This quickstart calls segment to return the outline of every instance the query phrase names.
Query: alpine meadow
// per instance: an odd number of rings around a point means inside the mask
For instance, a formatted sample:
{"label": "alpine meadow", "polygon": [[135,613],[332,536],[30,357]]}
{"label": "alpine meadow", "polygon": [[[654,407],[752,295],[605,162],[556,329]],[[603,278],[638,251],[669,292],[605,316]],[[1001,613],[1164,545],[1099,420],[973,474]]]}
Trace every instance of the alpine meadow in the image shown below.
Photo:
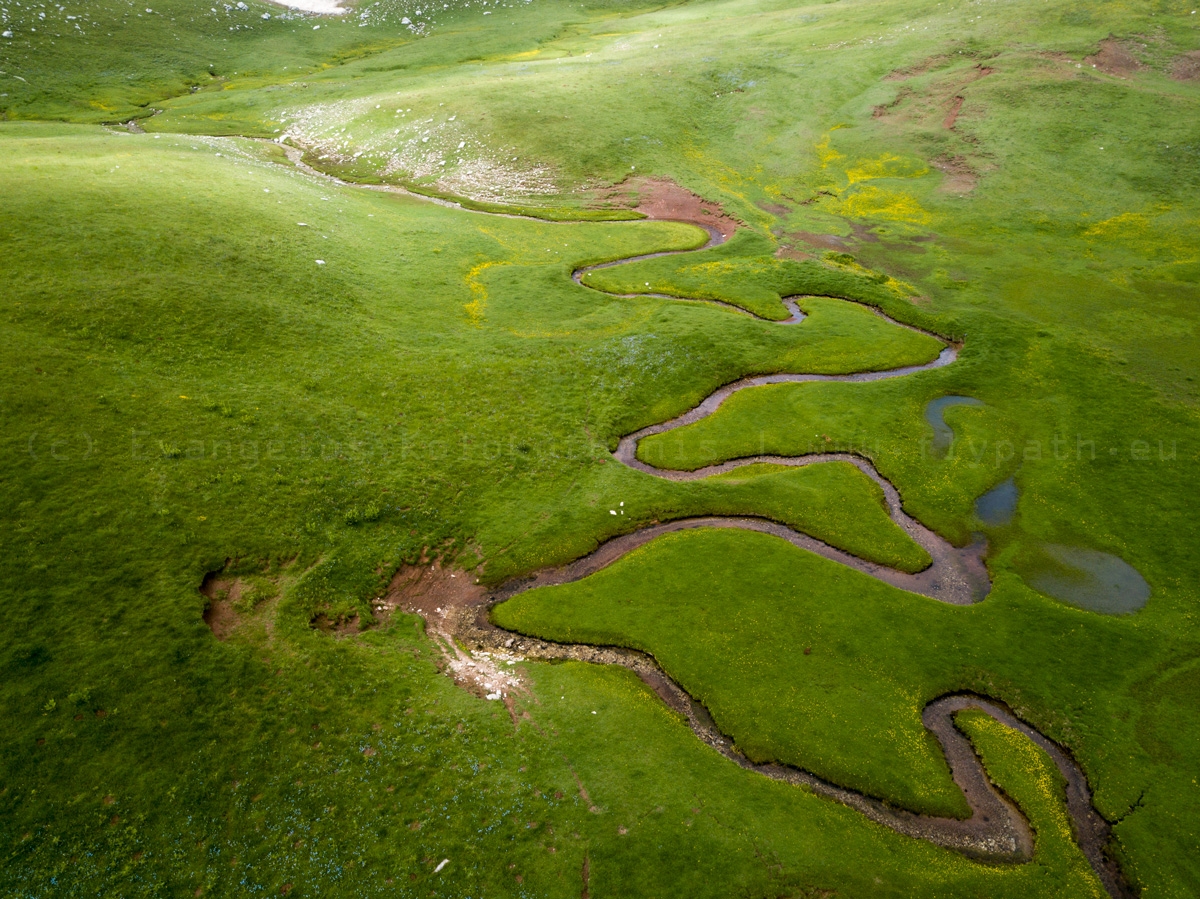
{"label": "alpine meadow", "polygon": [[1192,0],[223,0],[3,0],[0,4],[0,880],[1,897],[445,897],[449,899],[814,899],[820,897],[1195,899],[1200,891],[1200,21]]}

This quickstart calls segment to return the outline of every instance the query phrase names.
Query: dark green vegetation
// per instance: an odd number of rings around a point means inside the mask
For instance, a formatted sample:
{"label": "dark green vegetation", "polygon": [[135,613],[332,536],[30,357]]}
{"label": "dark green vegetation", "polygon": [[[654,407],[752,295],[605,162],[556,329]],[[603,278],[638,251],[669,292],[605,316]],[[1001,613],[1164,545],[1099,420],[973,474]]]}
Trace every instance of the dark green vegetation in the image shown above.
{"label": "dark green vegetation", "polygon": [[[965,344],[955,365],[890,382],[784,385],[740,393],[710,419],[642,444],[657,464],[685,469],[753,452],[859,451],[899,488],[908,511],[956,542],[986,530],[995,589],[981,606],[954,609],[898,591],[758,534],[694,532],[662,539],[585,582],[519,597],[496,616],[525,631],[645,647],[756,757],[784,758],[914,809],[962,811],[919,710],[937,694],[970,688],[1002,700],[1073,753],[1087,773],[1125,871],[1147,897],[1200,893],[1200,639],[1197,635],[1197,466],[1200,88],[1184,63],[1200,48],[1200,17],[1183,4],[772,3],[455,5],[431,18],[390,0],[338,20],[169,2],[150,7],[6,5],[0,37],[0,116],[0,132],[0,516],[4,736],[0,737],[0,892],[17,895],[321,894],[580,895],[586,869],[590,895],[1084,896],[1095,887],[1068,836],[1053,770],[1030,744],[986,720],[960,717],[991,772],[1037,827],[1039,856],[1030,866],[990,868],[879,828],[844,808],[744,772],[708,750],[630,674],[574,664],[520,666],[533,694],[509,713],[454,687],[416,620],[401,615],[348,639],[310,628],[314,616],[362,618],[398,566],[435,553],[490,582],[570,559],[652,520],[713,513],[771,516],[866,557],[919,568],[921,553],[884,518],[876,488],[848,466],[744,470],[707,483],[671,484],[624,469],[607,455],[622,434],[681,413],[720,385],[752,372],[874,370],[927,361],[937,346],[843,301],[805,298],[808,321],[785,327],[704,303],[612,299],[569,282],[581,264],[701,243],[699,229],[661,223],[553,223],[486,216],[303,176],[268,142],[204,136],[288,137],[314,165],[367,182],[400,182],[493,207],[618,216],[630,173],[670,177],[723,206],[746,225],[725,247],[594,272],[588,285],[726,300],[773,319],[789,293],[852,297]],[[1052,544],[1120,555],[1151,583],[1151,600],[1137,615],[1107,617],[1070,608],[1028,588]],[[200,581],[227,562],[258,586],[225,643],[203,625]],[[957,439],[945,459],[930,450],[924,404],[951,392],[988,404],[946,410]],[[1012,524],[982,528],[973,500],[1011,475],[1022,492]],[[137,116],[149,135],[99,127]]]}

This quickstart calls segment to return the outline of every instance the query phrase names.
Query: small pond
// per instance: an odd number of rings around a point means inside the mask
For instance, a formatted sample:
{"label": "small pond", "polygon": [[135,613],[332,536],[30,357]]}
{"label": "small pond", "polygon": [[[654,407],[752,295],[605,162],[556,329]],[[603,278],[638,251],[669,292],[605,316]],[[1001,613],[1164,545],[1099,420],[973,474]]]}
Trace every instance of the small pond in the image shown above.
{"label": "small pond", "polygon": [[1095,550],[1054,544],[1042,546],[1044,561],[1026,574],[1026,582],[1037,591],[1078,607],[1103,614],[1128,614],[1141,609],[1147,602],[1151,592],[1148,584],[1138,571],[1117,556]]}
{"label": "small pond", "polygon": [[1019,491],[1015,484],[1015,479],[1011,477],[978,498],[975,503],[975,512],[977,517],[986,524],[993,526],[1002,526],[1010,523],[1016,510],[1019,497]]}

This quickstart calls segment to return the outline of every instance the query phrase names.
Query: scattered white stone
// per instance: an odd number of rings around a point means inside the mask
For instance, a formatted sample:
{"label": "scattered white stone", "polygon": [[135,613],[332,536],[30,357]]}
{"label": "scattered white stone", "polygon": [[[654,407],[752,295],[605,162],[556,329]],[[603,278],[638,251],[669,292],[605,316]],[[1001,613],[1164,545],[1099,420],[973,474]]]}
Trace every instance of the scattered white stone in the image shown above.
{"label": "scattered white stone", "polygon": [[12,38],[14,33],[10,30],[5,30],[0,36],[4,38]]}
{"label": "scattered white stone", "polygon": [[449,863],[449,859],[444,859],[435,867],[434,873],[438,873]]}
{"label": "scattered white stone", "polygon": [[411,20],[407,17],[403,17],[401,21],[402,26],[403,25],[409,25],[411,24]]}
{"label": "scattered white stone", "polygon": [[316,260],[316,264],[322,266],[326,264],[324,260],[318,260],[320,259]]}
{"label": "scattered white stone", "polygon": [[270,15],[269,13],[265,13],[260,17],[264,20],[268,20],[270,19]]}

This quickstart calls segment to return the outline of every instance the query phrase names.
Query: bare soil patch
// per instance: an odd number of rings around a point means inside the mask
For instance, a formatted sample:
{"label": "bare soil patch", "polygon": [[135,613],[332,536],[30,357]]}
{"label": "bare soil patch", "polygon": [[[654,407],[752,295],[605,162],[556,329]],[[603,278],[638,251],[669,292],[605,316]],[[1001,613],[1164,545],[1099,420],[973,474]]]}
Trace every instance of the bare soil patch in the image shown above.
{"label": "bare soil patch", "polygon": [[315,616],[310,622],[310,626],[319,631],[336,636],[351,636],[360,632],[363,628],[358,615],[352,615],[344,618],[340,617],[332,618],[326,614],[322,613]]}
{"label": "bare soil patch", "polygon": [[910,122],[927,123],[939,116],[942,120],[942,126],[948,130],[954,130],[966,98],[964,91],[973,83],[995,72],[992,67],[980,63],[964,71],[960,69],[934,79],[923,92],[918,92],[907,86],[902,87],[890,103],[874,106],[871,117],[885,122],[889,121],[897,123]]}
{"label": "bare soil patch", "polygon": [[236,630],[253,621],[260,623],[268,637],[273,636],[273,609],[278,598],[282,581],[286,576],[285,571],[297,562],[294,558],[283,560],[258,560],[258,572],[244,566],[239,559],[227,559],[223,569],[206,574],[198,590],[205,599],[203,619],[217,639],[224,641]]}
{"label": "bare soil patch", "polygon": [[900,81],[921,75],[938,68],[948,65],[952,62],[953,57],[943,54],[929,57],[922,61],[906,67],[898,68],[885,76],[884,81]]}
{"label": "bare soil patch", "polygon": [[1200,51],[1191,51],[1177,57],[1172,64],[1170,75],[1172,79],[1180,81],[1191,81],[1200,80]]}
{"label": "bare soil patch", "polygon": [[1099,43],[1099,50],[1094,54],[1084,59],[1084,64],[1107,74],[1121,78],[1126,78],[1130,77],[1143,66],[1130,51],[1128,45],[1111,37]]}
{"label": "bare soil patch", "polygon": [[387,593],[376,606],[377,615],[397,609],[423,618],[429,635],[442,654],[445,670],[462,687],[472,694],[488,700],[503,700],[516,727],[517,717],[512,702],[512,693],[527,694],[513,666],[524,657],[513,649],[514,639],[469,651],[462,648],[461,636],[486,606],[488,593],[469,572],[453,570],[435,562],[403,567],[393,577]]}
{"label": "bare soil patch", "polygon": [[949,109],[943,121],[943,127],[948,130],[953,130],[964,101],[964,97],[959,95],[952,98],[950,102]]}
{"label": "bare soil patch", "polygon": [[803,243],[822,250],[849,250],[854,245],[847,239],[834,235],[800,231],[790,232],[785,236],[790,240]]}
{"label": "bare soil patch", "polygon": [[979,178],[978,174],[965,157],[961,156],[942,155],[931,160],[931,165],[946,175],[939,190],[946,193],[961,194],[968,193],[974,189],[978,182]]}
{"label": "bare soil patch", "polygon": [[477,606],[483,601],[486,591],[468,572],[450,570],[441,566],[440,561],[427,564],[405,566],[396,572],[382,601],[385,610],[398,609],[428,619],[443,612]]}
{"label": "bare soil patch", "polygon": [[698,225],[706,230],[719,232],[724,240],[731,238],[739,225],[738,221],[724,211],[720,204],[708,201],[667,178],[636,177],[622,182],[624,205],[637,210],[653,220],[681,221]]}
{"label": "bare soil patch", "polygon": [[208,600],[203,614],[203,619],[218,640],[225,641],[240,623],[240,617],[234,607],[234,603],[240,595],[241,585],[236,579],[222,579],[218,574],[210,573],[203,580],[200,591]]}
{"label": "bare soil patch", "polygon": [[758,204],[758,207],[778,218],[784,218],[791,213],[791,209],[787,206],[780,204],[763,201]]}

